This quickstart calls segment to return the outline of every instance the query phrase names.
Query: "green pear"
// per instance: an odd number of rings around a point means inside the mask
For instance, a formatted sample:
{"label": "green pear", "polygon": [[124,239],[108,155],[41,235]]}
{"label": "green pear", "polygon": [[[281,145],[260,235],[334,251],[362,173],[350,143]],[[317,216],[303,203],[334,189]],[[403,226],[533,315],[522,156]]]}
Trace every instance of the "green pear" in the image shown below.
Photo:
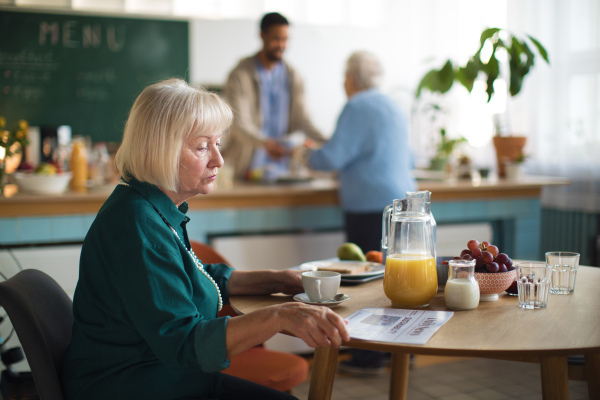
{"label": "green pear", "polygon": [[363,261],[367,261],[365,256],[363,252],[359,246],[353,243],[345,243],[339,247],[337,254],[339,259],[342,260]]}

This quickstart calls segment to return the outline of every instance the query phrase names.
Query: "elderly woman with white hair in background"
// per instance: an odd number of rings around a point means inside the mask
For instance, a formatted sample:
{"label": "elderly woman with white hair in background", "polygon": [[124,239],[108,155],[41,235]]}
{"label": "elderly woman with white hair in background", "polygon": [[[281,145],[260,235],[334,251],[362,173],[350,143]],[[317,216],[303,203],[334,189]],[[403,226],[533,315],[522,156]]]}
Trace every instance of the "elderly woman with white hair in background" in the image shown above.
{"label": "elderly woman with white hair in background", "polygon": [[219,148],[223,132],[232,122],[232,112],[229,106],[217,96],[178,79],[172,79],[149,86],[137,98],[130,112],[116,161],[123,178],[99,211],[84,241],[81,253],[79,279],[73,300],[74,322],[70,346],[63,360],[62,379],[66,400],[192,399],[271,400],[296,399],[291,395],[218,372],[228,367],[230,358],[264,341],[279,332],[286,331],[302,339],[310,346],[338,346],[349,338],[343,319],[326,307],[317,307],[295,302],[269,307],[238,317],[217,317],[217,313],[228,300],[229,295],[283,293],[295,294],[303,291],[300,271],[286,270],[236,271],[224,264],[203,264],[192,252],[186,228],[189,221],[187,199],[198,194],[207,195],[213,190],[215,179],[223,163]]}
{"label": "elderly woman with white hair in background", "polygon": [[[313,170],[338,171],[340,181],[339,198],[344,212],[347,241],[357,244],[364,252],[380,249],[381,243],[383,209],[395,199],[404,198],[407,191],[415,191],[416,183],[412,176],[413,158],[409,143],[409,136],[407,118],[394,101],[379,90],[383,72],[380,62],[371,52],[359,51],[352,54],[347,61],[344,87],[348,100],[339,117],[333,136],[323,147],[310,153],[308,163]],[[383,357],[380,353],[352,349],[353,359],[340,365],[347,372],[355,371],[362,376],[383,372]]]}

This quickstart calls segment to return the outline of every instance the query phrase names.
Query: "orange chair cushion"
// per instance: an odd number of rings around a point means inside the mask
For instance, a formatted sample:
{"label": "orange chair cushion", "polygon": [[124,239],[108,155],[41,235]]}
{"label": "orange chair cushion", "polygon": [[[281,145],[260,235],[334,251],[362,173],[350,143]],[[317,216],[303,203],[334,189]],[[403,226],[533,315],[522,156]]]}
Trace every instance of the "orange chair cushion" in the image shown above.
{"label": "orange chair cushion", "polygon": [[309,364],[305,359],[297,355],[288,353],[269,350],[263,347],[254,347],[230,359],[230,367],[221,372],[250,381],[281,391],[288,391],[306,380],[308,376]]}

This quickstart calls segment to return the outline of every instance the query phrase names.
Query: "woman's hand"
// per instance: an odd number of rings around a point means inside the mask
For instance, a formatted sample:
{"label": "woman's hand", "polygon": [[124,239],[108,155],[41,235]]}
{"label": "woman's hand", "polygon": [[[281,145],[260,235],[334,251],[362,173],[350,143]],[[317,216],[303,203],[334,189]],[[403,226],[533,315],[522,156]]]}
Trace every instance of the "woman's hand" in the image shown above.
{"label": "woman's hand", "polygon": [[342,343],[350,340],[345,321],[328,307],[309,305],[297,302],[289,302],[271,306],[240,316],[231,318],[227,321],[226,335],[227,353],[229,358],[234,356],[258,344],[262,343],[277,333],[284,332],[291,334],[301,339],[308,345],[312,347],[339,347]]}
{"label": "woman's hand", "polygon": [[229,295],[256,295],[278,293],[295,294],[304,292],[302,285],[301,271],[288,269],[286,270],[270,270],[248,271],[233,271],[228,283]]}
{"label": "woman's hand", "polygon": [[327,346],[339,347],[342,343],[350,340],[345,321],[337,314],[327,307],[321,306],[313,306],[302,303],[293,303],[289,302],[276,306],[276,316],[280,322],[281,330],[289,333],[301,339],[308,345],[312,347],[329,347]]}

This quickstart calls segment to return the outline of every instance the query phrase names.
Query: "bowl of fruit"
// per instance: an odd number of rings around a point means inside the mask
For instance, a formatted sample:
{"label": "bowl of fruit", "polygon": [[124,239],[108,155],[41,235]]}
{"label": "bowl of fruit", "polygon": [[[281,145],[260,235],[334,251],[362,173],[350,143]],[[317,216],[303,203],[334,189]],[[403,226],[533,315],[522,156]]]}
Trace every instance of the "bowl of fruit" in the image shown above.
{"label": "bowl of fruit", "polygon": [[497,246],[493,245],[486,241],[479,242],[473,239],[467,243],[467,248],[462,251],[460,257],[454,257],[455,259],[476,260],[475,277],[478,282],[480,289],[480,301],[495,301],[499,299],[499,294],[505,291],[512,285],[515,280],[517,272],[510,257],[506,254],[500,252]]}
{"label": "bowl of fruit", "polygon": [[35,168],[33,172],[16,172],[13,175],[20,190],[26,193],[48,195],[64,193],[69,184],[71,177],[71,172],[60,172],[53,164],[45,163],[41,163]]}

